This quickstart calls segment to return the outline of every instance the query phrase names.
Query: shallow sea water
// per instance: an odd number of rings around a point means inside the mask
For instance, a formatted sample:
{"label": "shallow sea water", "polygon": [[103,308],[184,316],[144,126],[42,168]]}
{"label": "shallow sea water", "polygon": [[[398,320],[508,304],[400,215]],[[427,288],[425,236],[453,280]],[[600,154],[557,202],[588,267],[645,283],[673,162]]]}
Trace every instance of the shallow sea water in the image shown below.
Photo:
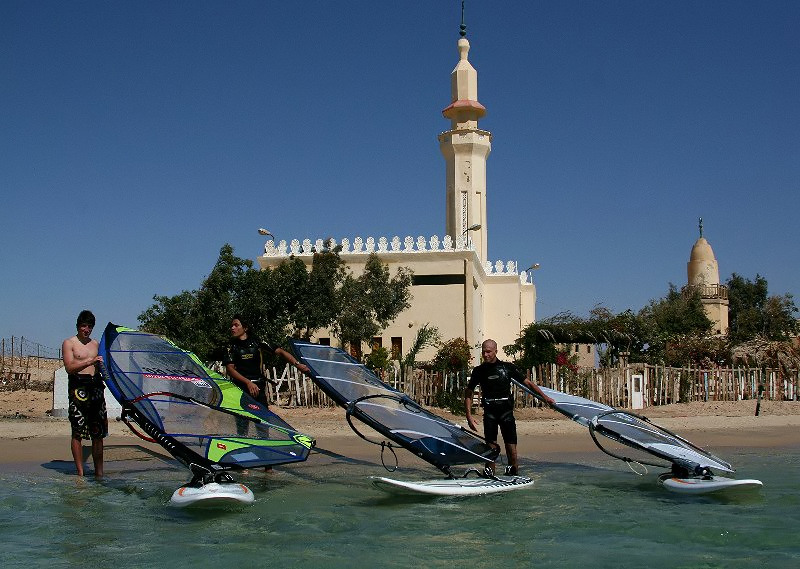
{"label": "shallow sea water", "polygon": [[[709,568],[800,568],[800,450],[748,449],[724,456],[737,466],[737,478],[760,478],[766,486],[760,491],[691,498],[669,493],[657,485],[655,472],[642,477],[632,474],[624,464],[599,453],[581,464],[558,462],[522,462],[523,468],[537,479],[533,489],[489,496],[454,498],[412,498],[392,496],[373,486],[368,477],[386,475],[380,464],[332,458],[314,453],[306,463],[278,468],[273,474],[254,473],[238,479],[253,489],[257,500],[252,506],[199,510],[176,509],[168,505],[170,496],[187,478],[182,468],[141,451],[125,449],[126,460],[112,460],[121,449],[107,449],[107,481],[77,480],[67,463],[51,463],[35,473],[0,473],[0,563],[3,568],[120,567],[212,568],[223,567],[348,568],[375,567],[464,568],[515,567],[560,568],[586,567]],[[435,470],[413,468],[393,474],[396,478],[419,479],[436,477]]]}

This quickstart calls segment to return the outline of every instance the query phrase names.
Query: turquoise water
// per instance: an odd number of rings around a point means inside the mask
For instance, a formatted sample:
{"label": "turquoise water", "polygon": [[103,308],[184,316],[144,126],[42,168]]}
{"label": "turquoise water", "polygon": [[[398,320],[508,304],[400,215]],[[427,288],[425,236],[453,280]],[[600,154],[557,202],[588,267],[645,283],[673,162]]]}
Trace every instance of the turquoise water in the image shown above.
{"label": "turquoise water", "polygon": [[[766,484],[761,491],[715,497],[684,497],[666,492],[655,484],[655,475],[636,477],[623,464],[596,453],[579,464],[560,462],[523,463],[526,472],[535,472],[535,489],[489,496],[457,498],[395,498],[370,485],[369,476],[387,474],[379,464],[341,460],[314,453],[306,463],[278,469],[272,474],[255,473],[239,478],[255,492],[257,502],[252,506],[213,510],[181,510],[167,506],[171,493],[186,480],[183,469],[135,449],[125,461],[113,460],[122,449],[107,449],[108,480],[99,483],[70,476],[68,463],[51,463],[33,471],[0,473],[0,563],[3,568],[118,567],[216,568],[221,567],[319,567],[328,568],[395,567],[446,568],[521,567],[552,568],[592,567],[703,568],[800,568],[800,449],[746,449],[724,455],[738,467],[737,478],[759,478]],[[433,469],[410,469],[394,477],[416,479],[435,477]]]}

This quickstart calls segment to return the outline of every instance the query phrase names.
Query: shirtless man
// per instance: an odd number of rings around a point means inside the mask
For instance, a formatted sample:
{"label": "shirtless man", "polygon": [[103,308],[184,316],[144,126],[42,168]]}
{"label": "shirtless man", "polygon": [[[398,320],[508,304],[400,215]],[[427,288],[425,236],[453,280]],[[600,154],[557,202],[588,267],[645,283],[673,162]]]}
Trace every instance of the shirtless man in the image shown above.
{"label": "shirtless man", "polygon": [[78,334],[64,340],[62,346],[63,362],[68,375],[69,418],[71,425],[71,451],[79,477],[84,475],[82,439],[91,439],[95,478],[103,478],[103,439],[108,433],[108,427],[102,378],[99,369],[103,359],[98,353],[99,345],[97,341],[90,338],[95,322],[95,318],[91,311],[85,310],[78,315],[76,326]]}

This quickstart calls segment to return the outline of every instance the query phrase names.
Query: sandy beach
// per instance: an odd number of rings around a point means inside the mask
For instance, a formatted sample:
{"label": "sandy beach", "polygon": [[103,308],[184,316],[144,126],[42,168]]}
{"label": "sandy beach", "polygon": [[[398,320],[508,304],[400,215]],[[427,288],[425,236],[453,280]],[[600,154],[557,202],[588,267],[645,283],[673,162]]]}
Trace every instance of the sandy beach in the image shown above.
{"label": "sandy beach", "polygon": [[[708,450],[724,454],[725,447],[780,448],[800,448],[800,402],[784,402],[762,401],[759,417],[754,415],[755,401],[677,404],[648,408],[637,412]],[[49,417],[52,406],[52,392],[19,391],[0,392],[0,437],[3,441],[4,451],[0,456],[0,471],[35,470],[52,461],[71,461],[69,446],[70,427],[68,419]],[[520,439],[519,448],[520,456],[546,460],[562,459],[579,454],[598,452],[586,429],[549,409],[517,409],[516,414]],[[376,447],[361,440],[348,426],[342,408],[295,408],[273,407],[274,411],[298,430],[316,437],[319,447],[350,457],[374,460],[379,452]],[[167,455],[161,447],[143,441],[131,433],[124,424],[109,416],[110,434],[107,440],[106,462],[113,461],[119,449],[137,447]],[[458,423],[465,424],[463,417],[436,410],[440,414]]]}

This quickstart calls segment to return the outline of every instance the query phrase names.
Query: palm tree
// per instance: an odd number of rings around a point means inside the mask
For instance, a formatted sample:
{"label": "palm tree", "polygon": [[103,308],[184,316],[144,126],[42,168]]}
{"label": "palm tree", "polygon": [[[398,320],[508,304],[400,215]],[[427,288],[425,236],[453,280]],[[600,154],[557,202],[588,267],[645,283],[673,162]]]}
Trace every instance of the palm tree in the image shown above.
{"label": "palm tree", "polygon": [[440,335],[437,327],[431,325],[428,322],[419,328],[411,347],[401,361],[401,379],[405,382],[407,372],[410,372],[416,364],[416,358],[423,349],[429,346],[434,345],[439,341]]}

